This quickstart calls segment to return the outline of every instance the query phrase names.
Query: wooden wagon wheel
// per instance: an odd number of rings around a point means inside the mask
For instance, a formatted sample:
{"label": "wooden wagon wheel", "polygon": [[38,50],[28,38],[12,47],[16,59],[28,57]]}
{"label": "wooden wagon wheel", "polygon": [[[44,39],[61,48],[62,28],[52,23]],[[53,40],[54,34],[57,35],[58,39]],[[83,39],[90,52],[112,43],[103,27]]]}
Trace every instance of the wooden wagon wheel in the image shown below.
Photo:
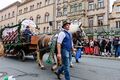
{"label": "wooden wagon wheel", "polygon": [[25,61],[25,54],[24,50],[20,49],[22,50],[18,51],[18,56],[19,60],[24,61]]}

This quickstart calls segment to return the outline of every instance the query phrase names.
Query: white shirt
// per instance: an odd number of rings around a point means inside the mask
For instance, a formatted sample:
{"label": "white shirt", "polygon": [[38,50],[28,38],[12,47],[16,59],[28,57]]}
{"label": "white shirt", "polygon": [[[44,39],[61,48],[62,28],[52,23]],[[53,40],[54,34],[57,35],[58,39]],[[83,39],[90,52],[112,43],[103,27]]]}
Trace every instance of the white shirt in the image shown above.
{"label": "white shirt", "polygon": [[[58,35],[57,43],[62,44],[63,41],[66,36],[65,32],[61,31]],[[73,40],[72,42],[72,47],[73,45]],[[67,30],[66,31],[69,33]]]}
{"label": "white shirt", "polygon": [[62,31],[58,34],[57,44],[58,43],[62,44],[64,37],[65,39],[66,34]]}

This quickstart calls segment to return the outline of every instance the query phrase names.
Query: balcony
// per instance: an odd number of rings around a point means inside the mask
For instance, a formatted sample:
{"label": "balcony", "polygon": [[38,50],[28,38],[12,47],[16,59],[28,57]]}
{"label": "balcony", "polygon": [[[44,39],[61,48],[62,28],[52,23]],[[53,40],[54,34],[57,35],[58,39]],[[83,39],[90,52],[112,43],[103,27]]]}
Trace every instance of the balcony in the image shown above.
{"label": "balcony", "polygon": [[81,10],[81,11],[72,12],[68,12],[68,17],[72,16],[81,15],[85,15],[85,13],[86,15],[85,10]]}

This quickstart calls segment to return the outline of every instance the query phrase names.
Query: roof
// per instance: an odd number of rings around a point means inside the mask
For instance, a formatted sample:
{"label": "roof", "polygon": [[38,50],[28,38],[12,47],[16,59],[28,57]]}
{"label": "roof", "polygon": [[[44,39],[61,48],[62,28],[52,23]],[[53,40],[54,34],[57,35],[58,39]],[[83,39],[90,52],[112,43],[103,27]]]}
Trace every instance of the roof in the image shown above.
{"label": "roof", "polygon": [[25,0],[27,1],[23,2],[17,6],[21,6],[32,1],[35,1],[33,0]]}
{"label": "roof", "polygon": [[10,7],[11,7],[15,5],[17,6],[17,5],[21,3],[18,1],[17,1],[13,3],[4,8],[0,10],[0,12],[5,10],[9,8]]}

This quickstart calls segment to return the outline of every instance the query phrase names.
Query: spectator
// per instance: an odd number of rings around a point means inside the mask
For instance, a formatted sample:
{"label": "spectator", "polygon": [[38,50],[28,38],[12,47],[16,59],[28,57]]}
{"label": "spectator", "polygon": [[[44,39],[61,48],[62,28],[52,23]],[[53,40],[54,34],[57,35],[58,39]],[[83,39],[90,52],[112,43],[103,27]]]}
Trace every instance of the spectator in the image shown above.
{"label": "spectator", "polygon": [[119,38],[117,37],[113,40],[113,44],[115,51],[115,57],[118,57],[117,52],[118,44]]}

